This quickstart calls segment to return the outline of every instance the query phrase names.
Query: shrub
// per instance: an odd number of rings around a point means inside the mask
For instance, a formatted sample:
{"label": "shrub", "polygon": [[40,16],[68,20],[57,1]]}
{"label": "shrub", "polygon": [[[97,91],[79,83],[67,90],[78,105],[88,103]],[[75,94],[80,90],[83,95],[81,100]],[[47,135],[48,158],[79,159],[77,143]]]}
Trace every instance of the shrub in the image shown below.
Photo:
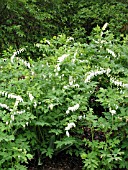
{"label": "shrub", "polygon": [[128,72],[127,68],[128,62],[128,50],[125,43],[121,45],[114,39],[112,33],[105,31],[107,24],[101,29],[98,25],[94,30],[90,38],[90,44],[75,42],[73,38],[61,35],[50,40],[46,40],[35,44],[35,48],[37,48],[41,56],[43,55],[43,59],[39,59],[34,62],[30,57],[27,61],[23,59],[22,55],[27,49],[21,49],[13,53],[12,57],[7,58],[8,54],[4,50],[4,58],[0,58],[0,80],[1,84],[0,95],[0,110],[1,128],[0,167],[3,169],[25,169],[25,164],[30,159],[36,155],[39,163],[44,157],[49,156],[50,158],[63,150],[67,153],[73,154],[74,153],[82,158],[83,162],[83,169],[113,169],[118,167],[123,168],[128,168],[127,158],[128,134],[127,126],[128,116]]}

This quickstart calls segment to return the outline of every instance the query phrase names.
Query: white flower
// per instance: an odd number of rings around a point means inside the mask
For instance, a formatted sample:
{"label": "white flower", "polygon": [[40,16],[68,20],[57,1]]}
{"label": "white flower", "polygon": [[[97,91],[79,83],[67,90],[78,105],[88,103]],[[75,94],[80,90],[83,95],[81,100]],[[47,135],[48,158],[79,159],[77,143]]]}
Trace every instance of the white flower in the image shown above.
{"label": "white flower", "polygon": [[60,63],[64,61],[64,59],[68,57],[70,55],[68,54],[63,54],[62,56],[58,58],[58,62]]}
{"label": "white flower", "polygon": [[124,84],[123,86],[127,88],[128,88],[128,84]]}
{"label": "white flower", "polygon": [[32,94],[30,93],[28,93],[30,101],[31,99],[31,102],[34,98]]}
{"label": "white flower", "polygon": [[19,114],[25,113],[25,110],[21,110],[23,111],[17,111],[18,115]]}
{"label": "white flower", "polygon": [[12,94],[8,94],[8,98],[12,98],[15,99],[20,102],[23,102],[23,100],[21,96],[19,96]]}
{"label": "white flower", "polygon": [[73,127],[76,127],[75,123],[73,122],[70,123],[69,122],[67,127],[65,127],[66,132],[67,131],[69,130]]}
{"label": "white flower", "polygon": [[67,111],[66,110],[66,114],[68,114],[70,110],[71,111],[73,111],[71,112],[78,110],[79,106],[79,104],[74,105],[73,107],[69,107]]}
{"label": "white flower", "polygon": [[67,85],[68,86],[63,86],[64,89],[68,89],[69,86]]}
{"label": "white flower", "polygon": [[12,56],[11,57],[11,63],[13,63],[14,57],[19,54],[25,50],[25,48],[21,48],[23,49],[19,49],[18,51],[14,52]]}
{"label": "white flower", "polygon": [[73,77],[71,76],[69,76],[69,85],[72,86],[74,81]]}
{"label": "white flower", "polygon": [[33,105],[34,107],[35,109],[37,107],[37,103],[35,101]]}
{"label": "white flower", "polygon": [[13,122],[14,120],[14,115],[11,115],[11,118]]}
{"label": "white flower", "polygon": [[50,41],[46,40],[47,44],[50,45]]}
{"label": "white flower", "polygon": [[86,83],[90,81],[94,76],[101,75],[105,73],[108,75],[109,74],[111,70],[109,68],[106,70],[102,68],[101,69],[101,70],[92,71],[87,73],[88,74],[89,74],[86,78],[84,82]]}
{"label": "white flower", "polygon": [[32,76],[35,74],[34,71],[31,71]]}
{"label": "white flower", "polygon": [[30,63],[26,61],[24,61],[23,59],[21,60],[24,65],[29,68],[30,68]]}
{"label": "white flower", "polygon": [[112,78],[110,78],[110,81],[115,84],[115,85],[124,87],[123,83],[120,81],[115,80]]}
{"label": "white flower", "polygon": [[48,106],[50,109],[51,110],[53,110],[54,105],[52,103]]}
{"label": "white flower", "polygon": [[82,119],[82,115],[81,115],[77,117],[79,118],[77,119],[81,120]]}
{"label": "white flower", "polygon": [[57,71],[55,74],[55,76],[58,76],[59,75]]}
{"label": "white flower", "polygon": [[103,31],[107,28],[108,24],[109,23],[105,23],[102,28]]}
{"label": "white flower", "polygon": [[73,41],[74,41],[74,38],[72,37],[68,37],[66,42]]}
{"label": "white flower", "polygon": [[61,70],[60,69],[60,65],[59,64],[55,65],[54,73],[55,72],[59,71],[58,72]]}
{"label": "white flower", "polygon": [[110,112],[112,115],[116,114],[116,111],[115,110],[111,110],[110,108]]}
{"label": "white flower", "polygon": [[14,108],[16,108],[18,106],[19,102],[19,100],[16,100],[15,105],[14,103]]}
{"label": "white flower", "polygon": [[70,135],[68,131],[66,131],[66,136],[69,137]]}
{"label": "white flower", "polygon": [[9,108],[10,107],[5,104],[0,103],[0,107],[5,108],[5,109],[10,110]]}
{"label": "white flower", "polygon": [[109,54],[110,54],[114,57],[116,57],[115,53],[111,50],[107,48],[108,49],[106,49]]}
{"label": "white flower", "polygon": [[67,109],[66,114],[69,114],[69,110],[68,111]]}

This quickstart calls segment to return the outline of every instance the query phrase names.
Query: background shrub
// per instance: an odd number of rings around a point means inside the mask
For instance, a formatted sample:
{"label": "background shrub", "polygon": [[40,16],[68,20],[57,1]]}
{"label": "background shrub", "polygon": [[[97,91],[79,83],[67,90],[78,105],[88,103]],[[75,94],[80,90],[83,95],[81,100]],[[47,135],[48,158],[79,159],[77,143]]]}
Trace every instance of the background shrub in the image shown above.
{"label": "background shrub", "polygon": [[97,26],[90,37],[90,44],[75,42],[73,38],[60,35],[49,40],[44,39],[33,46],[38,52],[38,58],[36,62],[29,57],[26,62],[23,55],[28,50],[24,48],[16,51],[10,48],[11,55],[8,58],[8,53],[5,49],[3,56],[0,60],[0,80],[1,84],[0,95],[0,110],[1,128],[0,167],[3,169],[26,169],[26,163],[36,156],[38,163],[45,157],[48,156],[51,158],[63,150],[67,153],[74,154],[83,158],[83,169],[113,169],[118,167],[128,169],[127,157],[128,131],[128,95],[128,72],[127,68],[128,60],[127,56],[128,52],[127,46],[125,43],[121,45],[117,43],[117,41],[112,33],[105,31],[107,24],[101,28]]}

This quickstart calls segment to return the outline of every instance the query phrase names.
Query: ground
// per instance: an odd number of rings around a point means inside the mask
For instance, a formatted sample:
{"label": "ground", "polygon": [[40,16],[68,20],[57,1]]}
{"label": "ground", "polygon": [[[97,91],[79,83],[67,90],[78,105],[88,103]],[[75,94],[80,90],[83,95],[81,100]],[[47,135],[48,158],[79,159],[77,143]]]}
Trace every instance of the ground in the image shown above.
{"label": "ground", "polygon": [[77,156],[72,156],[64,154],[65,153],[61,153],[55,157],[51,158],[53,159],[45,158],[43,161],[43,165],[38,166],[38,167],[34,165],[31,164],[29,168],[27,169],[30,170],[82,170],[82,163],[81,159],[76,157]]}

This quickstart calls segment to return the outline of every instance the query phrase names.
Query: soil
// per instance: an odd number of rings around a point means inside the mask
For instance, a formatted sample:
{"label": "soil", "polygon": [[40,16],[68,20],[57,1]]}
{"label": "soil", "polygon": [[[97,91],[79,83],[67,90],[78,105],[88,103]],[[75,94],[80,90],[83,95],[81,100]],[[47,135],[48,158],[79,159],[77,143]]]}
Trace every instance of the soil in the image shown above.
{"label": "soil", "polygon": [[65,155],[67,154],[61,153],[55,157],[51,158],[53,159],[47,158],[46,158],[42,161],[43,163],[44,164],[39,166],[31,165],[30,166],[28,169],[29,170],[82,170],[82,160],[79,158],[75,156]]}

